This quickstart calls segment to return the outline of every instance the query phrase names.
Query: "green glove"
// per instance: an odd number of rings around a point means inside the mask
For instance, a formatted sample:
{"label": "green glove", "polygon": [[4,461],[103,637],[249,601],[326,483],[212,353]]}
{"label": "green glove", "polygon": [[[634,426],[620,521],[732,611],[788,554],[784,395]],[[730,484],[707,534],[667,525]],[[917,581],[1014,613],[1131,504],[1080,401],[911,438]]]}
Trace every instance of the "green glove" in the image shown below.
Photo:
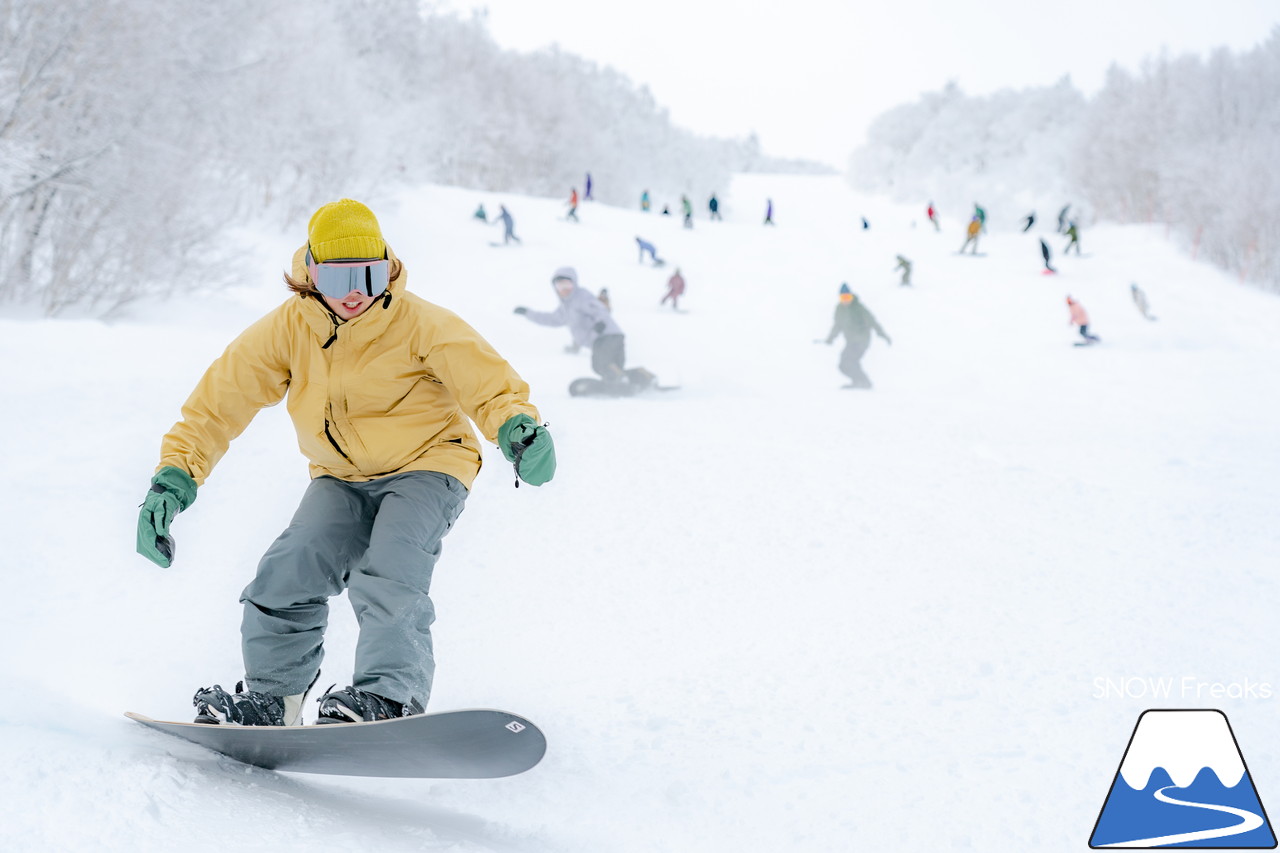
{"label": "green glove", "polygon": [[170,567],[174,554],[174,543],[169,534],[170,524],[179,512],[189,507],[195,501],[197,488],[195,481],[185,471],[173,466],[165,466],[151,479],[151,487],[142,504],[137,527],[137,552],[163,567]]}
{"label": "green glove", "polygon": [[499,445],[506,459],[514,464],[517,476],[530,485],[539,486],[551,480],[555,473],[556,465],[554,446],[549,432],[544,426],[538,425],[529,414],[518,414],[507,420],[500,428],[498,433]]}

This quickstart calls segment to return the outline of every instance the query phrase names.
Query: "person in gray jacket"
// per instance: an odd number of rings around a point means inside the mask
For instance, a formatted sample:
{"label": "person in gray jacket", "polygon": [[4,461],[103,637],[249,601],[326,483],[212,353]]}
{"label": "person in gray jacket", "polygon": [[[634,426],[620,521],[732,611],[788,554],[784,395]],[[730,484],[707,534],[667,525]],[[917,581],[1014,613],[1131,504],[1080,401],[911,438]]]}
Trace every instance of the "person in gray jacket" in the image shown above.
{"label": "person in gray jacket", "polygon": [[846,283],[841,285],[839,293],[839,303],[836,307],[831,331],[825,340],[814,342],[830,344],[842,333],[845,338],[845,348],[840,357],[839,370],[850,378],[849,388],[870,389],[872,383],[861,367],[860,360],[870,344],[872,330],[891,345],[891,340],[868,309],[856,297]]}
{"label": "person in gray jacket", "polygon": [[591,347],[592,369],[608,383],[620,383],[628,381],[628,373],[625,369],[625,336],[609,310],[596,296],[578,285],[577,273],[573,267],[562,267],[553,272],[552,283],[560,299],[560,304],[554,311],[542,312],[519,306],[513,311],[540,325],[553,326],[568,326],[572,339],[571,352],[583,347]]}

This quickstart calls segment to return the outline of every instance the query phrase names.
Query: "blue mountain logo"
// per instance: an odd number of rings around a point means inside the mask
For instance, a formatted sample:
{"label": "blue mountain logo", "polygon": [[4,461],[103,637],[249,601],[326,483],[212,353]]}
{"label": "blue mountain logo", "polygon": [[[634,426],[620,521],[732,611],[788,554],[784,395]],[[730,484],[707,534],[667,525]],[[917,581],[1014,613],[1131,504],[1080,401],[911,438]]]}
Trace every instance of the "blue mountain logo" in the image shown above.
{"label": "blue mountain logo", "polygon": [[1090,839],[1090,848],[1154,849],[1159,848],[1276,849],[1276,839],[1227,718],[1218,710],[1152,710],[1140,715]]}

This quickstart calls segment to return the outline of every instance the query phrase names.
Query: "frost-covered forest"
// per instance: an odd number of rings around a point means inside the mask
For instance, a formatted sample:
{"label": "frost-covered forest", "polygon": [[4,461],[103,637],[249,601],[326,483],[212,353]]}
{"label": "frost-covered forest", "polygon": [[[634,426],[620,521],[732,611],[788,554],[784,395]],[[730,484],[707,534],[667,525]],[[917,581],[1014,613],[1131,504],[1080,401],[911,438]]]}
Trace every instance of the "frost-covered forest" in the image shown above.
{"label": "frost-covered forest", "polygon": [[228,0],[217,4],[147,0],[0,0],[0,271],[0,300],[13,302],[36,293],[46,314],[77,305],[102,313],[198,277],[238,271],[218,254],[218,235],[229,225],[266,214],[284,223],[341,194],[374,200],[395,185],[427,182],[565,198],[591,171],[603,202],[632,204],[647,187],[657,196],[703,195],[728,186],[730,173],[805,165],[768,161],[755,139],[710,139],[676,127],[648,91],[617,72],[557,50],[520,54],[499,48],[480,18],[421,13],[418,0]]}
{"label": "frost-covered forest", "polygon": [[1112,66],[1101,91],[1087,99],[1067,78],[1052,86],[968,97],[954,84],[885,113],[870,127],[867,143],[851,157],[851,181],[862,190],[888,191],[899,201],[934,199],[944,215],[966,216],[975,201],[982,202],[998,221],[1009,226],[1032,210],[1051,218],[1066,203],[1086,222],[1104,219],[1124,223],[1163,223],[1192,255],[1207,259],[1269,289],[1280,290],[1280,102],[1280,28],[1255,49],[1237,54],[1222,48],[1208,57],[1163,55],[1149,59],[1135,72]]}

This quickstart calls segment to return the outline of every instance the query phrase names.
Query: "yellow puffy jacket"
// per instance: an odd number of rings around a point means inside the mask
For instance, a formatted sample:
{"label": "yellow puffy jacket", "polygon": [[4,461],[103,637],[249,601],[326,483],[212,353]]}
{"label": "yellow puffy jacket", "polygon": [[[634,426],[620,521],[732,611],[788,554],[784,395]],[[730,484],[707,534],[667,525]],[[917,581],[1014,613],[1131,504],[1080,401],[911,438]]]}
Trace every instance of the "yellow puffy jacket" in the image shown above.
{"label": "yellow puffy jacket", "polygon": [[[243,332],[208,369],[182,408],[182,418],[163,439],[159,468],[170,465],[186,470],[200,485],[259,410],[288,396],[287,406],[312,477],[326,475],[357,482],[409,471],[439,471],[455,477],[470,489],[481,463],[479,443],[467,419],[472,419],[491,442],[506,419],[523,412],[538,420],[538,410],[528,402],[529,386],[477,332],[455,314],[407,292],[404,270],[388,288],[391,297],[377,300],[359,316],[340,323],[315,294],[295,295]],[[306,279],[305,246],[293,257],[293,277]]]}

